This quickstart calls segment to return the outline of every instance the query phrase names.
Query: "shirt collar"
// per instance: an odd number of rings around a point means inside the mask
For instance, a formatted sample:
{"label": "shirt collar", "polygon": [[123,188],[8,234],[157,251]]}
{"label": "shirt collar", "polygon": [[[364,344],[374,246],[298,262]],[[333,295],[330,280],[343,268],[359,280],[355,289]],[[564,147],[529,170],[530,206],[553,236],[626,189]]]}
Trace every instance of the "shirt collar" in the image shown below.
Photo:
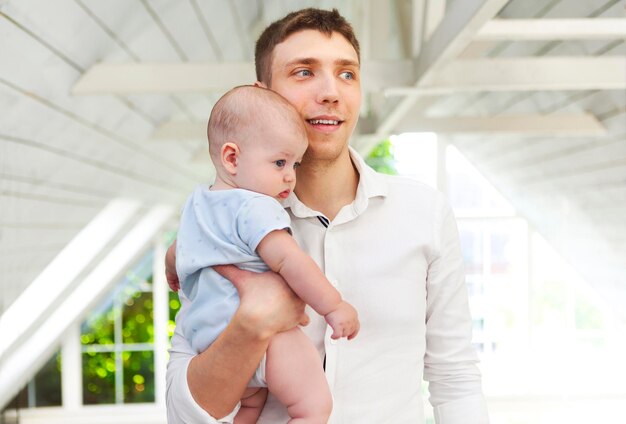
{"label": "shirt collar", "polygon": [[[388,184],[386,179],[382,174],[378,173],[366,164],[364,160],[353,148],[349,146],[349,151],[351,160],[359,174],[359,182],[357,188],[356,196],[351,206],[357,215],[363,212],[367,207],[370,198],[379,197],[385,197],[388,192]],[[282,200],[282,205],[286,208],[290,208],[293,214],[298,217],[303,218],[322,215],[321,213],[314,211],[300,201],[293,191],[286,200]]]}

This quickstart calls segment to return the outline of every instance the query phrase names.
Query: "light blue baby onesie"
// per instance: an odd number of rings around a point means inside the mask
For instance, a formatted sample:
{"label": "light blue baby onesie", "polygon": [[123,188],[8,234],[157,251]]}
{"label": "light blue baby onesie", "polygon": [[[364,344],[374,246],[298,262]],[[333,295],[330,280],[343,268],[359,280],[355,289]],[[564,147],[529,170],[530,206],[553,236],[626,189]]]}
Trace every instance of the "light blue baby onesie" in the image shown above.
{"label": "light blue baby onesie", "polygon": [[218,274],[210,267],[221,264],[233,264],[243,269],[258,272],[268,271],[268,267],[258,255],[256,249],[260,241],[272,231],[286,229],[291,232],[289,216],[278,201],[268,196],[243,189],[220,190],[212,191],[205,187],[198,187],[189,197],[182,212],[176,245],[176,267],[182,291],[191,300],[191,305],[183,323],[183,333],[195,351],[200,352],[205,350],[225,328],[239,306],[239,299],[236,288],[226,279]]}

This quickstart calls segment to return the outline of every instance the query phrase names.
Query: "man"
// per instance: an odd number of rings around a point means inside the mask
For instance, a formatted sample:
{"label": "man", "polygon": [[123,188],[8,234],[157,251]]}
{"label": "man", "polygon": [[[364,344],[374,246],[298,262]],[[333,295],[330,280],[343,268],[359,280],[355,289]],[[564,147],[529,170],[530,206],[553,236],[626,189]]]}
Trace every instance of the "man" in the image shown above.
{"label": "man", "polygon": [[[442,195],[423,185],[407,179],[375,174],[347,144],[358,119],[361,99],[359,46],[350,26],[337,12],[308,9],[290,14],[268,27],[258,40],[256,50],[257,85],[274,90],[291,102],[306,123],[309,146],[298,171],[298,183],[294,193],[282,203],[291,215],[294,235],[301,247],[311,255],[340,293],[358,309],[362,331],[353,341],[333,341],[323,319],[313,313],[305,330],[318,349],[334,399],[331,423],[423,423],[422,377],[429,381],[430,398],[438,424],[488,423],[475,352],[471,346],[471,321],[463,273],[463,265],[454,218]],[[274,334],[308,322],[300,303],[275,273],[251,274],[228,265],[217,270],[237,286],[242,303],[225,331],[205,352],[195,356],[178,332],[174,335],[168,372],[168,417],[171,423],[231,422],[238,402]],[[288,420],[284,410],[270,395],[259,423],[283,423]],[[170,284],[175,285],[173,247],[166,260]],[[177,320],[185,319],[185,298]]]}

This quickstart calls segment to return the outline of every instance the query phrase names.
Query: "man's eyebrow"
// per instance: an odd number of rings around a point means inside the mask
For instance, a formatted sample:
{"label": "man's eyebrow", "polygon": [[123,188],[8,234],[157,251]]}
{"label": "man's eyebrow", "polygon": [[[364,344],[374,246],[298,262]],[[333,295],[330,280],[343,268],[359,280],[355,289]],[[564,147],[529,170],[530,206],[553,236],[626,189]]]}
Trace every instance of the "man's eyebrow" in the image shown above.
{"label": "man's eyebrow", "polygon": [[[289,61],[285,63],[285,67],[288,67],[296,65],[315,65],[320,63],[320,60],[315,58],[309,57],[305,57],[301,58],[296,58]],[[360,68],[359,62],[351,59],[338,59],[333,62],[337,65],[344,66],[350,66]]]}
{"label": "man's eyebrow", "polygon": [[343,66],[350,66],[358,68],[360,68],[360,66],[359,62],[349,59],[339,59],[335,61],[335,65],[336,64]]}
{"label": "man's eyebrow", "polygon": [[319,59],[305,57],[303,58],[295,58],[285,63],[285,67],[287,67],[295,65],[311,65],[319,63]]}

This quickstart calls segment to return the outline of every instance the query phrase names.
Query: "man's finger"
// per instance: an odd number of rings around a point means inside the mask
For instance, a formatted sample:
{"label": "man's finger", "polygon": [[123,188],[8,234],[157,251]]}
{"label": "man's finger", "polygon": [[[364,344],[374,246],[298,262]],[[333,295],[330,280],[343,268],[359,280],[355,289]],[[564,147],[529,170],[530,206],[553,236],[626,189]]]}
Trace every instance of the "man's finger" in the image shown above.
{"label": "man's finger", "polygon": [[230,281],[237,289],[239,289],[238,285],[241,279],[239,278],[244,271],[233,265],[227,264],[229,265],[214,265],[212,268],[219,274],[223,277]]}

